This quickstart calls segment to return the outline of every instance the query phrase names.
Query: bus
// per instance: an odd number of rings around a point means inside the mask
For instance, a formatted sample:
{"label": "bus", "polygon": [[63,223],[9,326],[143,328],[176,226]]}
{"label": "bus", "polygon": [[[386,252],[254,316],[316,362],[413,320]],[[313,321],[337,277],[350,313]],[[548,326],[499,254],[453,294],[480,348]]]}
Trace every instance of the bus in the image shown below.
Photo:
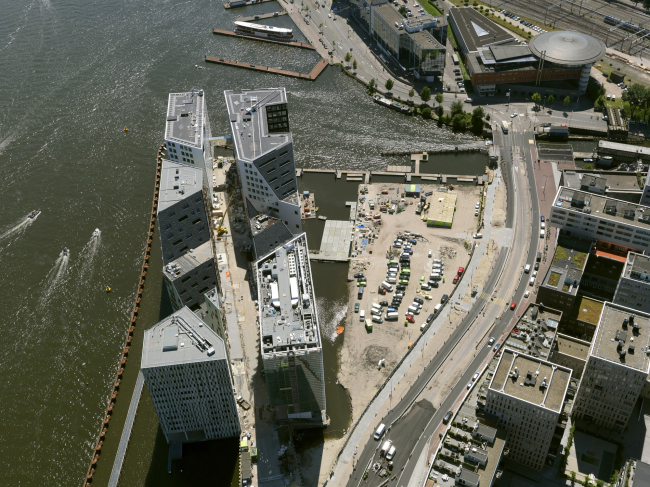
{"label": "bus", "polygon": [[453,61],[454,65],[459,65],[459,60],[458,55],[454,53],[452,56]]}
{"label": "bus", "polygon": [[507,134],[509,130],[509,125],[507,121],[502,121],[502,129],[504,134]]}

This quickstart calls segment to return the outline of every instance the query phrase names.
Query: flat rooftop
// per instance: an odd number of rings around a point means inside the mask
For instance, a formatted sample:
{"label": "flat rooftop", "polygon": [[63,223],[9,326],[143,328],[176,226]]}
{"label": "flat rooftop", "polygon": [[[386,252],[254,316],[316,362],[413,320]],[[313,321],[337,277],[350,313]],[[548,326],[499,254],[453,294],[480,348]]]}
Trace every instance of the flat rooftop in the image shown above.
{"label": "flat rooftop", "polygon": [[650,256],[640,254],[633,252],[629,252],[623,272],[623,276],[628,278],[646,282],[650,282]]}
{"label": "flat rooftop", "polygon": [[258,215],[250,219],[250,226],[253,238],[256,254],[260,256],[265,255],[273,249],[280,246],[294,237],[282,220],[265,215]]}
{"label": "flat rooftop", "polygon": [[[374,10],[390,23],[394,25],[396,22],[401,25],[404,18],[398,11],[391,3],[384,3],[384,4],[373,6]],[[400,34],[404,32],[402,31]]]}
{"label": "flat rooftop", "polygon": [[553,206],[558,208],[580,212],[615,222],[639,227],[650,230],[650,207],[639,205],[616,199],[587,192],[571,189],[561,186],[556,195]]}
{"label": "flat rooftop", "polygon": [[605,180],[604,190],[608,191],[640,191],[639,183],[635,174],[623,174],[605,171],[596,173],[584,172],[573,170],[563,170],[563,178],[564,186],[570,188],[579,190],[584,181],[589,181],[593,178]]}
{"label": "flat rooftop", "polygon": [[228,111],[232,134],[232,139],[238,160],[250,162],[281,146],[292,144],[292,139],[289,127],[286,92],[284,88],[271,88],[267,89],[243,90],[240,94],[230,90],[224,92]]}
{"label": "flat rooftop", "polygon": [[[571,375],[571,370],[527,355],[523,355],[506,348],[503,353],[489,388],[501,392],[509,396],[544,408],[554,412],[560,413]],[[546,387],[542,386],[546,377]]]}
{"label": "flat rooftop", "polygon": [[445,48],[440,42],[436,40],[430,32],[423,30],[409,34],[418,44],[420,46],[424,49],[441,50],[445,50]]}
{"label": "flat rooftop", "polygon": [[449,15],[452,17],[469,52],[474,52],[480,47],[496,44],[506,43],[515,40],[514,36],[486,17],[470,7],[454,7],[449,10]]}
{"label": "flat rooftop", "polygon": [[[650,344],[650,316],[624,307],[607,302],[604,306],[596,333],[592,342],[590,354],[599,358],[641,371],[646,375],[650,368],[650,359],[644,351]],[[633,316],[632,323],[628,320]]]}
{"label": "flat rooftop", "polygon": [[449,192],[444,192],[434,191],[431,197],[430,203],[430,207],[428,215],[428,220],[431,220],[441,222],[453,223],[454,211],[455,213],[457,198],[457,193]]}
{"label": "flat rooftop", "polygon": [[201,149],[203,145],[203,130],[205,109],[204,90],[192,90],[191,92],[179,93],[170,93],[168,99],[167,118],[165,134],[165,139],[196,148]]}
{"label": "flat rooftop", "polygon": [[578,358],[586,361],[588,357],[591,344],[590,343],[567,335],[557,334],[556,339],[556,350],[560,353]]}
{"label": "flat rooftop", "polygon": [[582,296],[576,300],[577,315],[576,318],[579,321],[597,325],[605,302]]}
{"label": "flat rooftop", "polygon": [[207,241],[195,249],[190,249],[190,251],[170,262],[164,266],[164,274],[172,281],[186,275],[189,272],[204,263],[213,259],[213,255],[211,241]]}
{"label": "flat rooftop", "polygon": [[650,147],[639,146],[616,142],[609,141],[605,140],[599,140],[598,145],[598,150],[603,149],[610,151],[617,151],[625,153],[634,153],[650,157]]}
{"label": "flat rooftop", "polygon": [[163,210],[173,205],[195,193],[202,191],[202,171],[200,167],[193,167],[163,159],[162,163],[159,195],[159,202],[158,211]]}
{"label": "flat rooftop", "polygon": [[528,308],[520,318],[511,333],[506,339],[505,344],[507,347],[522,353],[526,353],[535,357],[540,358],[547,359],[553,343],[562,314],[560,311],[554,310],[535,304],[529,304]]}
{"label": "flat rooftop", "polygon": [[302,233],[267,255],[259,259],[254,265],[258,286],[260,332],[262,351],[263,355],[278,353],[296,352],[321,348],[321,342],[309,258],[306,234]]}
{"label": "flat rooftop", "polygon": [[226,359],[226,352],[223,340],[187,307],[184,307],[145,331],[141,364],[141,368],[148,368],[209,361],[222,359]]}
{"label": "flat rooftop", "polygon": [[591,188],[599,190],[605,191],[607,184],[606,178],[590,174],[584,174],[581,180],[581,187]]}

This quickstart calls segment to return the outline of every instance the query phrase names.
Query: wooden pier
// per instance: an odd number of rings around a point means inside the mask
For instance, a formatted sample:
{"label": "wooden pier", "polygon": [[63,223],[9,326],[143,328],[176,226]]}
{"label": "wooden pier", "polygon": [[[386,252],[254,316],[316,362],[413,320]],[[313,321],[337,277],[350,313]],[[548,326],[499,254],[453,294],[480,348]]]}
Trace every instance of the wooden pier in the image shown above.
{"label": "wooden pier", "polygon": [[204,61],[212,63],[220,64],[252,70],[260,71],[308,80],[312,81],[316,79],[328,65],[328,60],[323,59],[315,66],[309,74],[306,74],[258,65],[223,59],[214,57],[206,56]]}
{"label": "wooden pier", "polygon": [[286,9],[281,11],[275,12],[245,17],[241,17],[234,20],[240,21],[247,22],[253,22],[259,20],[287,15]]}
{"label": "wooden pier", "polygon": [[274,40],[255,36],[251,36],[240,34],[230,31],[218,29],[213,29],[213,34],[227,36],[236,37],[259,41],[270,43],[295,47],[306,49],[315,50],[316,48],[312,45],[308,43],[285,41]]}
{"label": "wooden pier", "polygon": [[227,9],[242,7],[254,5],[268,2],[272,1],[276,1],[274,0],[250,0],[246,1],[237,1],[229,2],[224,4],[224,8]]}
{"label": "wooden pier", "polygon": [[349,170],[327,169],[296,168],[296,174],[298,178],[306,173],[329,174],[334,175],[336,179],[342,179],[344,174],[346,177],[346,181],[369,183],[372,176],[382,176],[403,177],[406,182],[410,182],[412,177],[418,177],[423,181],[432,181],[442,183],[446,183],[448,179],[455,180],[460,183],[475,183],[480,182],[482,176],[444,174],[424,173],[397,172],[381,171],[365,171]]}
{"label": "wooden pier", "polygon": [[[426,150],[427,154],[445,154],[460,153],[487,152],[487,148],[477,147],[456,147],[452,149],[430,149]],[[422,151],[388,151],[386,152],[382,152],[380,156],[411,156],[417,153],[422,153]]]}

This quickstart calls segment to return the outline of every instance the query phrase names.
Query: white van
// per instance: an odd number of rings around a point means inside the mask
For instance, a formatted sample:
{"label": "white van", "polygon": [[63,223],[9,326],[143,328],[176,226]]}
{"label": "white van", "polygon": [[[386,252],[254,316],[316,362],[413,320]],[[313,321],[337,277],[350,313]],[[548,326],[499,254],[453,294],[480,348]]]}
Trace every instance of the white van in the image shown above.
{"label": "white van", "polygon": [[529,273],[531,268],[532,267],[528,264],[527,264],[524,269],[525,274],[526,273]]}
{"label": "white van", "polygon": [[441,269],[442,267],[442,265],[440,264],[433,264],[432,267],[432,269]]}
{"label": "white van", "polygon": [[373,303],[372,306],[373,309],[377,309],[382,310],[382,306],[381,305],[377,303]]}
{"label": "white van", "polygon": [[372,316],[381,316],[382,312],[380,309],[372,308],[370,312]]}
{"label": "white van", "polygon": [[394,456],[396,452],[396,447],[392,445],[391,446],[386,455],[386,460],[391,461]]}
{"label": "white van", "polygon": [[441,310],[443,305],[441,304],[437,304],[434,309],[434,313],[437,315]]}
{"label": "white van", "polygon": [[365,310],[361,310],[359,314],[360,320],[362,322],[364,322],[365,318]]}
{"label": "white van", "polygon": [[392,444],[392,441],[390,440],[386,440],[382,446],[380,452],[380,456],[386,456]]}
{"label": "white van", "polygon": [[545,229],[545,222],[541,222],[541,228],[544,229]]}
{"label": "white van", "polygon": [[391,292],[393,291],[393,287],[387,282],[386,281],[382,282],[381,286],[389,292]]}
{"label": "white van", "polygon": [[442,260],[438,259],[433,259],[433,264],[437,264],[442,265]]}
{"label": "white van", "polygon": [[541,230],[540,231],[540,238],[544,238],[545,234],[545,230],[543,229]]}
{"label": "white van", "polygon": [[379,425],[374,434],[374,439],[376,440],[380,440],[384,433],[386,429],[385,423],[384,425],[383,423]]}
{"label": "white van", "polygon": [[408,311],[414,314],[419,314],[419,311],[420,313],[418,306],[415,304],[413,304],[408,307]]}
{"label": "white van", "polygon": [[380,324],[383,323],[383,318],[382,320],[381,316],[377,316],[373,315],[372,318],[372,322]]}
{"label": "white van", "polygon": [[420,328],[420,331],[423,332],[425,331],[429,324],[426,322],[422,324]]}
{"label": "white van", "polygon": [[440,273],[435,272],[430,275],[430,280],[438,281],[441,280],[441,276]]}
{"label": "white van", "polygon": [[397,321],[399,318],[399,316],[397,312],[389,312],[385,314],[386,321]]}
{"label": "white van", "polygon": [[397,282],[395,277],[387,277],[385,282],[391,284],[396,284],[396,282]]}

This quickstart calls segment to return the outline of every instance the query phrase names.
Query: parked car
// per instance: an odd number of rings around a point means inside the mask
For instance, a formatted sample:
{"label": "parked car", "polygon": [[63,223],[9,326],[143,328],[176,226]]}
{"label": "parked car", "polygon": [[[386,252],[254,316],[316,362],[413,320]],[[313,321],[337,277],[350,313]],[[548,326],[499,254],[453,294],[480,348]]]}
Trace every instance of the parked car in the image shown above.
{"label": "parked car", "polygon": [[495,338],[493,337],[491,337],[488,342],[488,346],[489,344],[490,346],[495,342]]}
{"label": "parked car", "polygon": [[356,302],[358,303],[355,303],[355,307],[354,308],[355,313],[359,313],[360,303]]}

